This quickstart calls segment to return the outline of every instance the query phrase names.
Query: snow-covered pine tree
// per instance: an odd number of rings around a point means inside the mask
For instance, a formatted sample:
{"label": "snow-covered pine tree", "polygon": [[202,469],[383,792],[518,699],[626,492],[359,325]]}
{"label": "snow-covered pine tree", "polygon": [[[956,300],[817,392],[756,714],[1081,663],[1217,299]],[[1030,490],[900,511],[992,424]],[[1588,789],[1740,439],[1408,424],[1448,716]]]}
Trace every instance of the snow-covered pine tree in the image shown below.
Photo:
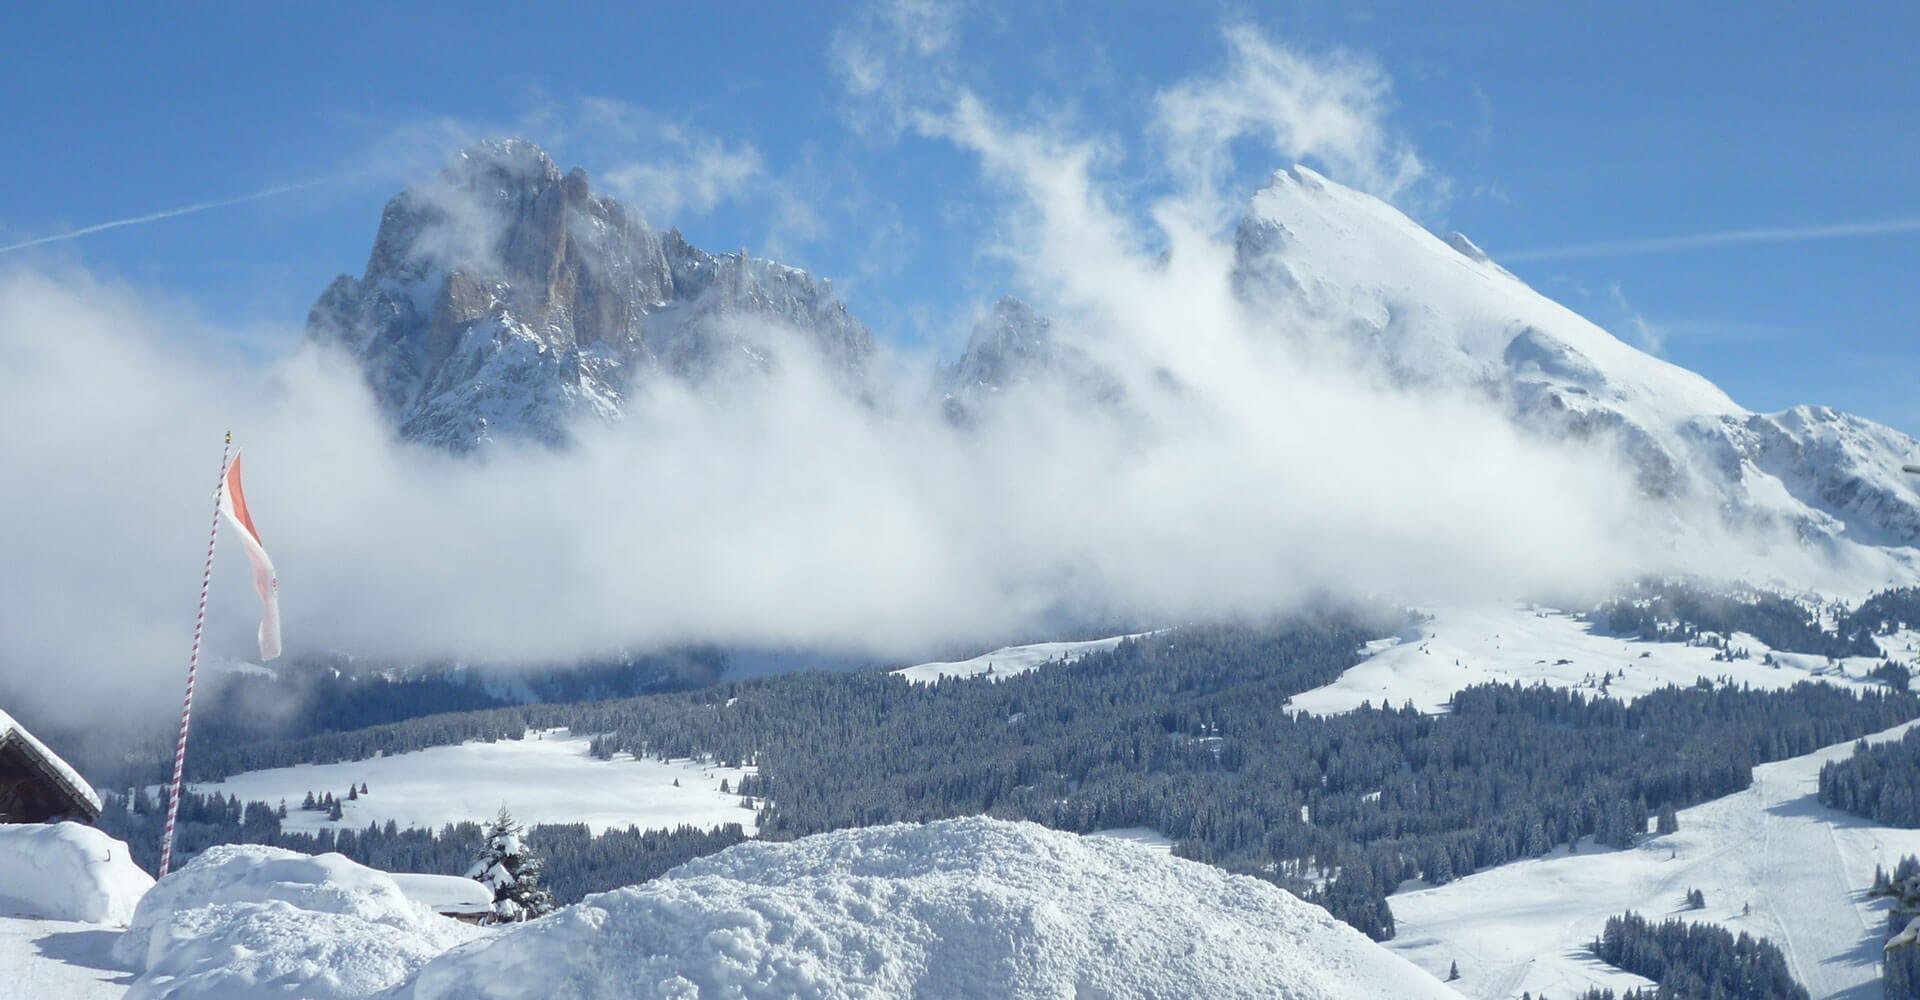
{"label": "snow-covered pine tree", "polygon": [[523,828],[504,806],[486,831],[484,843],[467,875],[487,885],[494,892],[494,910],[487,923],[512,923],[534,918],[553,911],[554,904],[551,892],[539,884],[544,862],[525,842]]}

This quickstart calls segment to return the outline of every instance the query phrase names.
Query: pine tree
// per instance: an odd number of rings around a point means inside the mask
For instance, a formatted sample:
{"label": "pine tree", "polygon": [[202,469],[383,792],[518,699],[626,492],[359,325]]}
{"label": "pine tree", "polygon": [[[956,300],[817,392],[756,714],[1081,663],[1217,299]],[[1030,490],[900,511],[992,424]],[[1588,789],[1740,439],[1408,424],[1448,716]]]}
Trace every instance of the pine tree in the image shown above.
{"label": "pine tree", "polygon": [[1451,964],[1447,980],[1448,982],[1460,980],[1461,976],[1457,961],[1456,959]]}
{"label": "pine tree", "polygon": [[492,888],[494,895],[494,911],[487,923],[519,922],[546,914],[555,908],[551,892],[539,884],[545,863],[525,842],[522,827],[504,806],[486,831],[484,843],[467,875]]}
{"label": "pine tree", "polygon": [[328,807],[328,817],[330,821],[340,821],[343,817],[343,809],[339,800],[329,800]]}

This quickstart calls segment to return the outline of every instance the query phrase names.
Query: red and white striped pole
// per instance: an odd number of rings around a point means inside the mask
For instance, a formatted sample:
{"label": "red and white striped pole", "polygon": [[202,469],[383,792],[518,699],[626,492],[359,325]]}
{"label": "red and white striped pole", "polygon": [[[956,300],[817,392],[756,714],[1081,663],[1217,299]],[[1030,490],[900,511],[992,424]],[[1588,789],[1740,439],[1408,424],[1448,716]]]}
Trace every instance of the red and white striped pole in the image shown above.
{"label": "red and white striped pole", "polygon": [[159,873],[163,879],[169,871],[184,769],[184,763],[197,668],[201,645],[213,562],[228,464],[231,452],[231,432],[227,432],[223,449],[220,478],[216,488],[213,517],[194,632],[184,701],[174,763]]}

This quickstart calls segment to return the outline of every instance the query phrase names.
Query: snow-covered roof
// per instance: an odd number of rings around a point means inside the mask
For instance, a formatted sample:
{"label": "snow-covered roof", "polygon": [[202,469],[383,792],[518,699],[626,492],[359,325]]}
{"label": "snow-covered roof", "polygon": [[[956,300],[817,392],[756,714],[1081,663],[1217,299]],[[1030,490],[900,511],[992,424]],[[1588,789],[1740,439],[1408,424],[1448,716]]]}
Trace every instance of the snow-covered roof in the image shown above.
{"label": "snow-covered roof", "polygon": [[29,762],[86,812],[88,821],[97,818],[102,809],[102,802],[97,792],[77,771],[4,711],[0,709],[0,750],[9,746],[18,747]]}
{"label": "snow-covered roof", "polygon": [[489,913],[493,908],[493,891],[472,878],[448,875],[407,873],[391,873],[390,877],[408,899],[426,906],[437,913],[448,915],[477,915]]}

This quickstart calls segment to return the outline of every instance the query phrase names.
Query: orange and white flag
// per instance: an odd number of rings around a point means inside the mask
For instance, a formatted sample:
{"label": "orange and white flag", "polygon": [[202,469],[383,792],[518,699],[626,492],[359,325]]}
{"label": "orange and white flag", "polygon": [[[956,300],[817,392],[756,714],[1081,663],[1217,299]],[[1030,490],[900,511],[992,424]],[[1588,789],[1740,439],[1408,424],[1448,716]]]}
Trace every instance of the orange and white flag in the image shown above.
{"label": "orange and white flag", "polygon": [[224,487],[221,492],[220,509],[225,518],[236,530],[252,568],[254,585],[263,603],[263,619],[257,634],[262,661],[272,660],[281,654],[281,637],[277,596],[277,578],[274,568],[251,518],[242,486],[240,453],[237,449],[225,475]]}

